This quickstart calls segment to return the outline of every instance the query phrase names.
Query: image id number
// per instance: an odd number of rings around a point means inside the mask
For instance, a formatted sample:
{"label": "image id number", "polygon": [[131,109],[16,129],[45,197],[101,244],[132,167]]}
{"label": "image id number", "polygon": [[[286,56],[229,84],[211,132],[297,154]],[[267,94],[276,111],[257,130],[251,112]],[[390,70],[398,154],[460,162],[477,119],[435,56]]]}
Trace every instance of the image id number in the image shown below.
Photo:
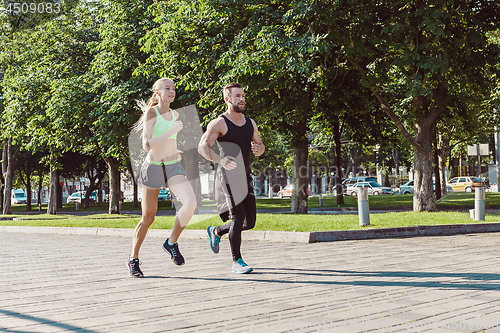
{"label": "image id number", "polygon": [[57,2],[53,3],[48,3],[50,2],[44,3],[45,2],[38,3],[16,2],[14,3],[10,3],[6,4],[6,12],[9,14],[15,14],[13,15],[22,14],[26,14],[30,13],[32,14],[36,13],[45,14],[58,14],[60,11],[60,3]]}

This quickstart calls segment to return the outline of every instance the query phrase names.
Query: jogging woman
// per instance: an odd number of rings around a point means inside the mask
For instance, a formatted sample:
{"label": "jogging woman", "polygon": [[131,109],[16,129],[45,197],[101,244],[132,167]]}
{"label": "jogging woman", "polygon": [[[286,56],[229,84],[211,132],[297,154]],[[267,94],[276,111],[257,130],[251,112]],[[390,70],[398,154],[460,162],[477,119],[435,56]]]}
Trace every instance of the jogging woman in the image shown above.
{"label": "jogging woman", "polygon": [[147,102],[141,101],[137,102],[143,111],[143,115],[140,121],[136,124],[136,128],[142,128],[142,137],[143,149],[147,152],[147,156],[141,168],[138,179],[138,183],[141,187],[142,195],[141,205],[142,209],[142,217],[135,229],[131,254],[127,264],[130,271],[130,276],[140,278],[144,276],[139,266],[139,250],[146,236],[148,229],[154,221],[158,206],[158,195],[162,187],[168,187],[182,203],[182,207],[178,211],[175,218],[175,223],[169,238],[163,243],[163,249],[170,254],[172,261],[177,265],[183,265],[185,261],[179,250],[177,242],[180,235],[189,222],[196,208],[197,203],[194,192],[179,161],[179,152],[177,148],[177,134],[183,127],[182,122],[178,120],[179,116],[178,112],[170,109],[170,104],[174,101],[176,93],[174,83],[171,79],[163,78],[155,82],[152,89],[154,93]]}

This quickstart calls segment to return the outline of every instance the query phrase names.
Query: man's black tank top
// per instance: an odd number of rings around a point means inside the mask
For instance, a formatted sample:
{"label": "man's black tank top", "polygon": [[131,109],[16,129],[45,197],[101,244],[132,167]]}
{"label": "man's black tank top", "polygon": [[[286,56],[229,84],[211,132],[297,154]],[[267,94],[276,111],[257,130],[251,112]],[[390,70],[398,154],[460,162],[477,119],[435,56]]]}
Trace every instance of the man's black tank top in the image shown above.
{"label": "man's black tank top", "polygon": [[[228,129],[225,134],[217,139],[219,151],[221,156],[229,156],[236,157],[241,152],[243,159],[246,173],[248,177],[251,172],[250,163],[251,143],[254,131],[251,119],[245,116],[246,121],[243,126],[237,126],[226,117],[222,115],[226,123]],[[228,144],[224,144],[225,141],[236,145]]]}

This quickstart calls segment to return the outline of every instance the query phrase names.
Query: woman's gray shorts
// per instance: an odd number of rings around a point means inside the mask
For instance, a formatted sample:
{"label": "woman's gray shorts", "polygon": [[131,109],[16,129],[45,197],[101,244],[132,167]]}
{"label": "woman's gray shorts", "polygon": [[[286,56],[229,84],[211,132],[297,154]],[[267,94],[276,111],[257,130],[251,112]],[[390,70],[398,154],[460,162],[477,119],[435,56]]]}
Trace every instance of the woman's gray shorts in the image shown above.
{"label": "woman's gray shorts", "polygon": [[158,189],[166,186],[168,179],[175,175],[186,175],[180,163],[178,162],[171,164],[166,164],[162,165],[152,164],[147,161],[144,161],[139,174],[138,180],[138,184],[144,186]]}

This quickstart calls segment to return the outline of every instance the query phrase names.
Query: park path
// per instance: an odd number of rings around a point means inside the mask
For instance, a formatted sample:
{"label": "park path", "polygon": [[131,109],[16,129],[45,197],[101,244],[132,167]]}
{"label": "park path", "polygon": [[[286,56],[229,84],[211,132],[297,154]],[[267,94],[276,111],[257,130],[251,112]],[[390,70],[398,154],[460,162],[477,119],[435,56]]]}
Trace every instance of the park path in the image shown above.
{"label": "park path", "polygon": [[293,243],[245,240],[242,247],[245,261],[256,270],[251,275],[230,274],[231,258],[228,241],[223,239],[219,255],[211,253],[207,239],[180,239],[180,248],[188,263],[176,268],[161,248],[164,238],[148,236],[141,251],[142,268],[147,277],[143,279],[129,278],[125,263],[132,242],[129,237],[0,232],[3,263],[0,273],[0,332],[312,332],[500,332],[500,233],[490,233],[447,236],[344,241],[321,243]]}

